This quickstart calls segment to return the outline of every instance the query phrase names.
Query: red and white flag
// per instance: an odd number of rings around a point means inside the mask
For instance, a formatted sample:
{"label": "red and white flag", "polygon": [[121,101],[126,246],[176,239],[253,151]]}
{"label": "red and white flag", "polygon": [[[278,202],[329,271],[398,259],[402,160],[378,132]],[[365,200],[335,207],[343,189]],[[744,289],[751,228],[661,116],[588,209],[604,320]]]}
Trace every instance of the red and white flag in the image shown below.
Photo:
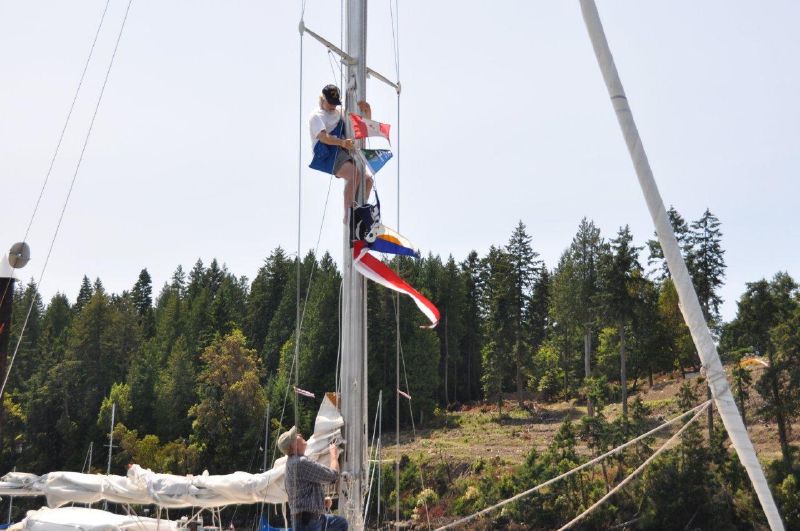
{"label": "red and white flag", "polygon": [[356,139],[362,139],[368,137],[375,137],[380,136],[390,140],[390,125],[364,118],[354,113],[350,113],[350,117]]}
{"label": "red and white flag", "polygon": [[411,400],[411,396],[407,393],[406,393],[399,389],[397,389],[398,394],[399,394],[409,400]]}
{"label": "red and white flag", "polygon": [[315,398],[315,396],[312,392],[301,389],[293,385],[294,391],[296,394],[311,398]]}
{"label": "red and white flag", "polygon": [[357,271],[367,278],[389,289],[408,295],[422,312],[430,320],[431,324],[428,328],[433,328],[437,325],[441,314],[434,304],[401,278],[381,261],[369,253],[364,241],[354,241],[353,254],[353,264]]}

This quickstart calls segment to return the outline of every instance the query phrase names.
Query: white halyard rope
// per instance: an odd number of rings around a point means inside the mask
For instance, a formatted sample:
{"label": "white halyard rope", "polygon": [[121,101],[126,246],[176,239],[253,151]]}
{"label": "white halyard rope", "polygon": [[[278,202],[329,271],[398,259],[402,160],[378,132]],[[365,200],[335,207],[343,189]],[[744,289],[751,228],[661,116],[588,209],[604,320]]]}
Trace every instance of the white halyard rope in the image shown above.
{"label": "white halyard rope", "polygon": [[689,426],[694,421],[710,406],[711,402],[707,401],[702,406],[688,422],[683,426],[655,452],[649,457],[636,469],[628,476],[601,498],[579,515],[558,530],[561,531],[568,529],[593,511],[628,483],[662,452],[670,447],[674,442]]}
{"label": "white halyard rope", "polygon": [[690,414],[696,413],[696,417],[706,409],[709,405],[711,401],[707,401],[677,416],[655,428],[597,457],[575,468],[542,483],[534,487],[482,510],[476,513],[436,529],[437,531],[454,528],[471,521],[496,509],[523,498],[541,489],[599,462],[652,435],[670,425],[675,423]]}

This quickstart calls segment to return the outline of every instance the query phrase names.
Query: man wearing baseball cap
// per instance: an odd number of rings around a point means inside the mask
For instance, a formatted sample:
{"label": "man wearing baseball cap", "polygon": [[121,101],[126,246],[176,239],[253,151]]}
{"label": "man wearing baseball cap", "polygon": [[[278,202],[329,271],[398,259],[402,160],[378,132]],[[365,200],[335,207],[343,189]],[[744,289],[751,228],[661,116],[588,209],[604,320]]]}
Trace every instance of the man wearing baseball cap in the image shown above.
{"label": "man wearing baseball cap", "polygon": [[[337,107],[342,105],[339,87],[329,84],[324,87],[319,98],[319,108],[312,113],[309,123],[309,128],[313,153],[313,158],[309,166],[314,169],[334,175],[345,180],[344,203],[346,213],[356,200],[356,193],[360,177],[351,153],[355,146],[353,139],[346,138],[345,129],[345,123]],[[357,105],[366,118],[371,119],[371,107],[366,101],[360,101]],[[365,197],[369,197],[372,187],[372,178],[368,175],[366,179]]]}
{"label": "man wearing baseball cap", "polygon": [[345,531],[349,528],[346,519],[325,513],[325,499],[322,485],[333,483],[339,478],[338,447],[334,444],[329,445],[330,466],[326,467],[305,456],[306,442],[295,426],[280,435],[277,443],[278,449],[288,457],[284,481],[293,521],[293,530],[298,531]]}

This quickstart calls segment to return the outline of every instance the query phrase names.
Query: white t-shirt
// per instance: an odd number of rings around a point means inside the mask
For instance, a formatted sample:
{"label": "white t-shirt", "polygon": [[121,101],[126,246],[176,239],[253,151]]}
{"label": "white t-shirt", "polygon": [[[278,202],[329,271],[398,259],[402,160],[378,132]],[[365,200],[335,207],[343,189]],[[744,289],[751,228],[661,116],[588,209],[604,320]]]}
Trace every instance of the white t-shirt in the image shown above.
{"label": "white t-shirt", "polygon": [[341,114],[339,110],[329,111],[320,108],[310,115],[309,128],[312,149],[318,140],[317,137],[320,132],[324,130],[329,133],[334,129],[341,119]]}

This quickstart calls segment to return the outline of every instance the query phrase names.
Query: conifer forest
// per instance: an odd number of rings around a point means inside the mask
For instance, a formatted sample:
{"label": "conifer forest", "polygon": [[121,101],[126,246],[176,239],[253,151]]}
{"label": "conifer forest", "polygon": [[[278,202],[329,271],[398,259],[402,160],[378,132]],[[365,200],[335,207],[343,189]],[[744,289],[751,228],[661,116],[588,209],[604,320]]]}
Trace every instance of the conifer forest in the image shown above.
{"label": "conifer forest", "polygon": [[[476,512],[568,470],[707,400],[699,360],[655,235],[632,235],[627,226],[605,235],[590,219],[582,219],[556,264],[544,264],[536,250],[536,234],[520,222],[484,254],[391,259],[390,266],[440,308],[441,321],[433,331],[412,303],[379,286],[369,284],[368,360],[370,429],[381,391],[385,458],[382,492],[371,497],[370,521],[376,528],[400,496],[402,517],[420,527]],[[60,293],[44,301],[33,281],[16,281],[9,345],[16,345],[28,308],[32,311],[13,366],[0,413],[0,476],[13,469],[40,474],[57,470],[105,472],[112,403],[115,407],[111,472],[123,475],[129,462],[173,475],[257,471],[274,460],[276,435],[293,424],[296,401],[300,429],[310,434],[322,394],[336,389],[341,274],[331,254],[305,254],[300,264],[299,387],[315,394],[316,400],[290,392],[297,314],[297,265],[295,257],[280,247],[271,251],[252,280],[227,269],[224,258],[177,267],[169,282],[155,287],[145,265],[126,291],[110,294],[100,278],[83,278],[75,301]],[[748,283],[731,322],[722,321],[720,292],[726,268],[722,223],[709,209],[692,222],[671,207],[669,215],[744,420],[749,426],[768,426],[776,451],[761,461],[788,529],[800,529],[800,471],[794,427],[800,410],[800,289],[788,273],[777,271]],[[580,529],[765,529],[766,519],[718,418],[702,416],[634,480],[582,523]],[[558,419],[542,448],[533,447],[518,461],[475,455],[471,458],[400,450],[400,493],[395,490],[393,454],[398,321],[401,353],[400,387],[412,397],[398,412],[406,441],[414,429],[459,429],[459,414],[471,408],[486,411],[485,431],[522,422],[555,422],[536,413],[550,404],[568,404],[576,414]],[[654,437],[470,524],[479,529],[553,529],[565,524],[632,471],[658,446]],[[682,383],[668,407],[638,397],[666,374]],[[42,501],[15,500],[13,521]],[[239,526],[253,526],[244,510],[229,518]],[[0,514],[4,522],[9,501],[2,500]]]}

